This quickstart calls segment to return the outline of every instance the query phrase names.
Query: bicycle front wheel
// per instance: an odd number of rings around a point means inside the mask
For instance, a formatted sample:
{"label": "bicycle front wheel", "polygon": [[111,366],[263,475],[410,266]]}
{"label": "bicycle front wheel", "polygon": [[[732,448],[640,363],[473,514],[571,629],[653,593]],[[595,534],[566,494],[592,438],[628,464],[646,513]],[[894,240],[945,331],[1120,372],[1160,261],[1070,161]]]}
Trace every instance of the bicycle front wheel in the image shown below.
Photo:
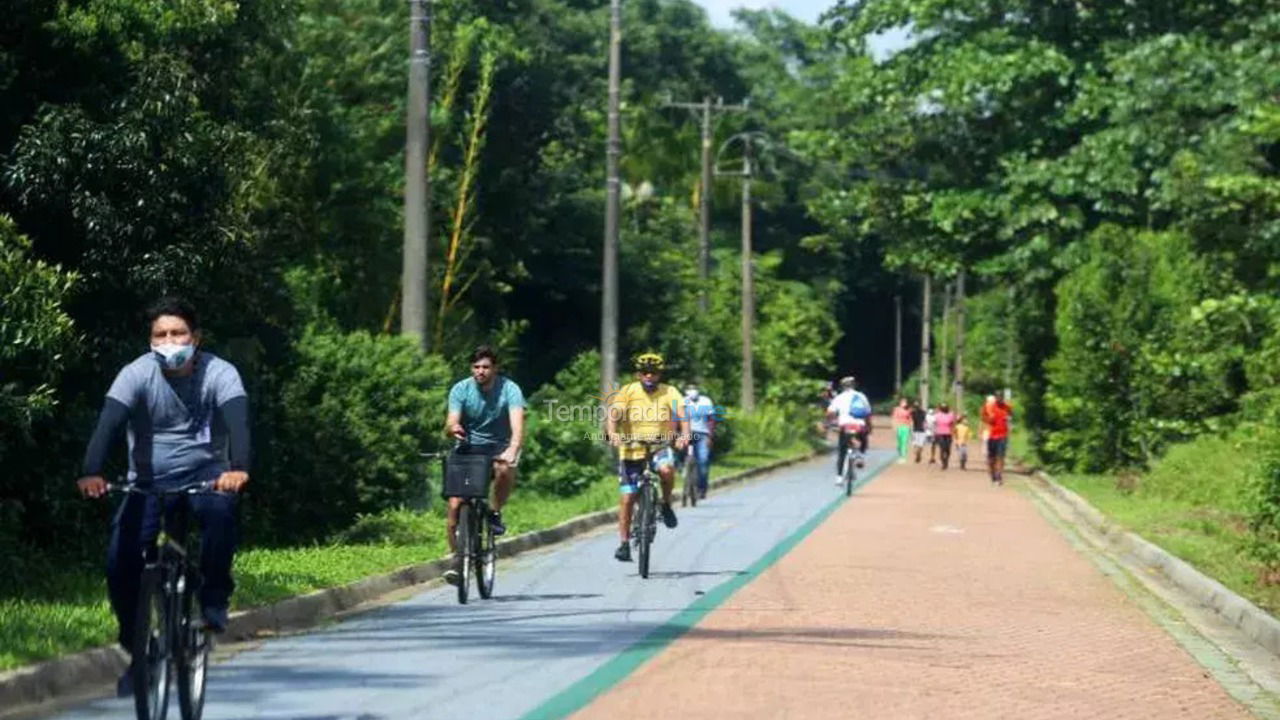
{"label": "bicycle front wheel", "polygon": [[136,715],[139,720],[163,720],[167,713],[170,673],[170,661],[173,643],[173,607],[165,586],[165,579],[159,569],[151,568],[144,571],[141,579],[136,613],[131,664]]}
{"label": "bicycle front wheel", "polygon": [[698,496],[697,482],[698,478],[697,463],[693,456],[693,450],[689,449],[689,456],[684,465],[682,502],[682,506],[696,507]]}
{"label": "bicycle front wheel", "polygon": [[456,542],[457,551],[455,555],[458,573],[457,596],[460,604],[466,604],[468,600],[469,587],[472,580],[476,547],[476,518],[473,506],[469,502],[465,502],[459,507]]}
{"label": "bicycle front wheel", "polygon": [[477,585],[481,598],[488,599],[492,597],[496,576],[496,543],[492,525],[487,518],[481,518],[479,524],[476,561],[476,575]]}
{"label": "bicycle front wheel", "polygon": [[179,646],[175,648],[176,664],[176,677],[180,712],[183,720],[200,720],[202,716],[207,675],[208,660],[212,644],[212,637],[198,620],[200,611],[197,600],[199,584],[194,572],[187,577],[182,595],[178,637],[181,641]]}
{"label": "bicycle front wheel", "polygon": [[650,565],[651,546],[656,529],[654,514],[656,510],[654,498],[654,489],[651,485],[647,485],[642,487],[638,502],[639,524],[638,555],[639,573],[642,578],[648,578]]}

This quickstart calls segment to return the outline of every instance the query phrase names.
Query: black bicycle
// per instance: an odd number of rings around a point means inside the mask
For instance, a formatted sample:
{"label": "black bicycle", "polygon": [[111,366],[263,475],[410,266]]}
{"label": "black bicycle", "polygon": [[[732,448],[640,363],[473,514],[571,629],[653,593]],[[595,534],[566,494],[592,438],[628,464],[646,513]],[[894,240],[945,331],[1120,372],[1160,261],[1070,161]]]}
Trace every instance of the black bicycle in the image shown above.
{"label": "black bicycle", "polygon": [[682,478],[683,482],[681,500],[682,507],[687,506],[692,507],[696,506],[698,499],[698,467],[692,441],[684,450],[684,461],[682,467]]}
{"label": "black bicycle", "polygon": [[198,594],[203,579],[184,541],[189,528],[190,513],[186,502],[178,502],[172,510],[168,507],[170,499],[212,491],[213,482],[197,482],[171,488],[157,488],[129,483],[108,485],[108,492],[140,495],[155,498],[161,505],[159,532],[153,545],[145,549],[145,563],[140,582],[134,632],[131,666],[136,714],[139,720],[161,720],[167,716],[170,681],[176,682],[182,720],[200,720],[203,711],[209,656],[213,646],[213,637],[206,627],[199,608]]}
{"label": "black bicycle", "polygon": [[495,585],[497,552],[494,531],[490,521],[489,488],[492,477],[493,457],[487,454],[467,454],[459,451],[462,447],[456,447],[451,453],[430,453],[423,456],[441,458],[444,464],[444,480],[442,486],[442,496],[447,500],[454,497],[461,498],[455,533],[456,549],[454,560],[458,575],[457,596],[460,604],[467,604],[471,581],[473,576],[481,598],[490,599]]}
{"label": "black bicycle", "polygon": [[643,470],[635,492],[636,497],[632,513],[631,539],[637,550],[640,577],[647,579],[649,575],[651,555],[651,546],[656,536],[660,497],[658,484],[659,480],[652,470],[652,460],[656,452],[666,447],[666,442],[641,441],[633,444],[642,446],[645,451]]}

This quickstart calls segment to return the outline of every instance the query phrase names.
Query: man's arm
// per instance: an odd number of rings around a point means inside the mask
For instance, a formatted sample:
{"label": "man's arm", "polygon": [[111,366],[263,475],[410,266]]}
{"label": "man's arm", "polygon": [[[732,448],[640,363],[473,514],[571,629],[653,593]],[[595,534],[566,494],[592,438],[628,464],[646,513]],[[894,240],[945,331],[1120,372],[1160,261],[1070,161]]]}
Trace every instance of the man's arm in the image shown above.
{"label": "man's arm", "polygon": [[444,431],[445,435],[461,440],[465,438],[465,429],[461,423],[461,414],[460,410],[450,410],[445,421]]}
{"label": "man's arm", "polygon": [[507,448],[500,457],[509,463],[513,463],[518,459],[523,440],[525,413],[523,406],[514,406],[509,408],[509,418],[511,429],[511,440]]}
{"label": "man's arm", "polygon": [[251,462],[251,445],[249,425],[249,406],[247,396],[239,395],[219,405],[217,410],[228,432],[228,449],[230,470],[219,477],[215,482],[215,489],[225,492],[238,492],[249,480],[248,470]]}
{"label": "man's arm", "polygon": [[460,440],[465,439],[465,429],[462,424],[461,416],[462,412],[462,393],[456,384],[449,392],[447,403],[448,410],[444,430],[445,435]]}
{"label": "man's arm", "polygon": [[123,403],[108,396],[100,413],[97,425],[89,442],[82,463],[82,475],[77,484],[82,494],[87,497],[98,498],[106,493],[106,483],[102,474],[111,445],[127,422],[129,417],[129,408]]}

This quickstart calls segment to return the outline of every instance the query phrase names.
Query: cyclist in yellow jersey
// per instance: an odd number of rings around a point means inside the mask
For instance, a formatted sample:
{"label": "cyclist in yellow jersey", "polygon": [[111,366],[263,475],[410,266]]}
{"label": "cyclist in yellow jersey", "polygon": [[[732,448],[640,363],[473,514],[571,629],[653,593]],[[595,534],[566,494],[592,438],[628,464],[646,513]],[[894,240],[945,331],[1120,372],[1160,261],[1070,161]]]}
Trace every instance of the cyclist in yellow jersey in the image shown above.
{"label": "cyclist in yellow jersey", "polygon": [[[672,387],[660,382],[664,364],[662,356],[655,353],[646,353],[636,357],[635,366],[637,380],[621,388],[610,400],[606,420],[606,431],[611,444],[621,449],[619,530],[622,543],[614,555],[620,561],[631,561],[629,534],[637,484],[644,471],[645,448],[640,441],[674,443],[677,450],[683,449],[690,440],[689,424],[681,394]],[[671,505],[675,471],[675,457],[671,447],[665,447],[652,456],[652,469],[659,475],[662,494],[660,510],[664,524],[669,528],[677,527],[677,519]]]}

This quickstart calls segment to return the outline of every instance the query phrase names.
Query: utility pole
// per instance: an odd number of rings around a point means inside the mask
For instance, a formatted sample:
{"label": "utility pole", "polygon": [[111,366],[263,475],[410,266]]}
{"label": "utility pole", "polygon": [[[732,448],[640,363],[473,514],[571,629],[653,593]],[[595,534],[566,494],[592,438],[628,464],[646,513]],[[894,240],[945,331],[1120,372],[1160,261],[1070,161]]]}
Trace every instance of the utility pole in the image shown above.
{"label": "utility pole", "polygon": [[754,407],[753,354],[752,347],[754,315],[754,293],[751,194],[752,173],[751,160],[751,143],[749,137],[744,143],[742,197],[741,259],[742,291],[741,309],[742,315],[742,363],[740,401],[745,412],[752,412]]}
{"label": "utility pole", "polygon": [[699,280],[699,310],[705,313],[707,309],[707,298],[706,287],[709,271],[710,198],[713,175],[712,145],[713,141],[713,112],[745,112],[748,108],[746,104],[738,105],[726,105],[719,98],[713,106],[710,97],[705,97],[701,103],[681,102],[668,102],[666,106],[681,108],[701,113],[701,175],[699,197],[699,251],[698,258]]}
{"label": "utility pole", "polygon": [[956,314],[957,324],[954,374],[955,378],[955,406],[959,414],[964,414],[964,402],[965,398],[964,381],[964,352],[966,321],[966,306],[965,271],[963,267],[959,272],[956,282]]}
{"label": "utility pole", "polygon": [[940,401],[945,401],[950,387],[948,375],[948,357],[951,310],[951,303],[952,283],[946,282],[943,289],[943,311],[940,336],[941,340],[938,361],[940,375],[939,392]]}
{"label": "utility pole", "polygon": [[929,387],[931,368],[931,334],[930,330],[931,316],[931,277],[926,274],[923,279],[922,296],[922,357],[920,371],[919,396],[921,407],[927,410],[929,401]]}
{"label": "utility pole", "polygon": [[894,295],[895,319],[895,344],[894,367],[894,383],[895,395],[900,397],[902,393],[902,298],[900,292]]}
{"label": "utility pole", "polygon": [[427,315],[428,249],[429,245],[431,189],[425,151],[429,145],[430,51],[431,0],[410,0],[410,47],[406,129],[404,224],[402,271],[401,334],[415,337],[423,351],[428,349]]}
{"label": "utility pole", "polygon": [[616,384],[617,372],[618,309],[618,269],[617,264],[620,205],[619,161],[621,152],[620,129],[620,57],[621,35],[621,0],[611,0],[610,29],[608,69],[607,150],[606,154],[607,190],[603,252],[601,347],[601,397],[606,399]]}
{"label": "utility pole", "polygon": [[1005,356],[1004,383],[1006,400],[1010,399],[1011,393],[1013,376],[1014,344],[1013,311],[1015,295],[1014,287],[1011,283],[1007,290],[1007,304],[1005,322]]}

